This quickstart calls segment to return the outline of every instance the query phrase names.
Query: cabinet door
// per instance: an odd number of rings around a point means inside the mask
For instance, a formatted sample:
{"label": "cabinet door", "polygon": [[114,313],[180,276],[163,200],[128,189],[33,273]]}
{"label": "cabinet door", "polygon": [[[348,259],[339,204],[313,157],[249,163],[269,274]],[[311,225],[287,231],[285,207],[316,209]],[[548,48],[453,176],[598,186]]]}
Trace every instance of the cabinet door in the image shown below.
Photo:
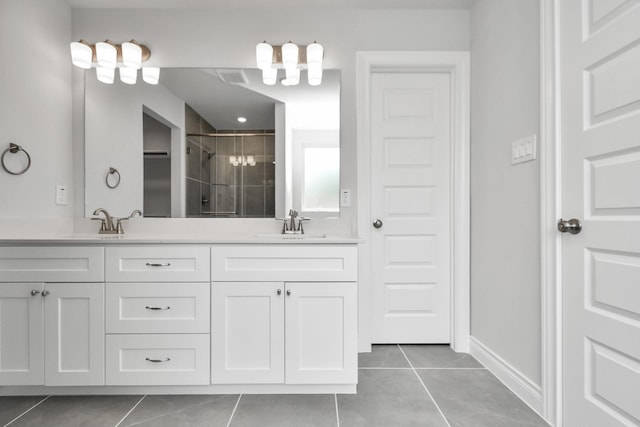
{"label": "cabinet door", "polygon": [[214,282],[212,286],[212,325],[211,329],[212,351],[212,383],[217,384],[272,383],[284,383],[284,287],[282,282],[262,282],[258,283],[236,282]]}
{"label": "cabinet door", "polygon": [[286,322],[286,383],[291,384],[357,384],[357,302],[355,281],[345,283],[286,283],[286,308],[285,312]]}
{"label": "cabinet door", "polygon": [[[44,385],[43,318],[43,310],[41,292],[43,288],[42,283],[0,283],[0,385]],[[30,295],[33,290],[35,295]]]}
{"label": "cabinet door", "polygon": [[45,285],[45,292],[49,293],[43,298],[45,307],[45,385],[104,385],[104,342],[105,338],[104,323],[104,283],[57,283]]}

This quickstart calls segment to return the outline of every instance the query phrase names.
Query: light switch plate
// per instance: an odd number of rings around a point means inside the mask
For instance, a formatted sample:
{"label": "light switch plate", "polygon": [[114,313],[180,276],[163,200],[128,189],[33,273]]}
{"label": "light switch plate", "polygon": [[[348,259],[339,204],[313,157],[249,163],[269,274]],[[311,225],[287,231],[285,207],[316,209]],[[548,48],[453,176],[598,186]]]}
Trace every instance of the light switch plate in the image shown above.
{"label": "light switch plate", "polygon": [[529,161],[535,160],[537,156],[537,139],[536,135],[531,135],[520,140],[512,142],[511,147],[512,160],[512,164],[517,164]]}
{"label": "light switch plate", "polygon": [[351,205],[351,190],[347,189],[341,189],[340,192],[340,206],[343,207],[350,207]]}
{"label": "light switch plate", "polygon": [[68,204],[68,200],[67,187],[64,185],[56,185],[56,191],[55,195],[56,199],[56,204],[59,205],[66,205]]}

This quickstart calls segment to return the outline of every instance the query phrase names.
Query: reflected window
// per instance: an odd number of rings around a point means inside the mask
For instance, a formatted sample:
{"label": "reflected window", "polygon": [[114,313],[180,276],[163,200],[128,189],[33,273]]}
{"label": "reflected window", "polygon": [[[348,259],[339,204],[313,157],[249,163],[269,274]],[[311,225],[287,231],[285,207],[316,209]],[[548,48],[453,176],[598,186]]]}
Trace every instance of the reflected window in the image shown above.
{"label": "reflected window", "polygon": [[339,193],[339,159],[340,155],[338,147],[321,147],[305,146],[303,150],[304,165],[303,178],[304,182],[302,186],[302,211],[307,212],[339,212],[338,197],[335,196]]}

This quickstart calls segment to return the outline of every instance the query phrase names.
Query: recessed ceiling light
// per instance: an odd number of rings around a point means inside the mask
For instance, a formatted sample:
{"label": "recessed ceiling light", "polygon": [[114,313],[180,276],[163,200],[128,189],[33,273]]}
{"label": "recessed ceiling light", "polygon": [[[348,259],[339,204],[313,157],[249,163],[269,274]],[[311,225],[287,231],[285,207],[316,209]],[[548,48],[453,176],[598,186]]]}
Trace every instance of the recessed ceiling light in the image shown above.
{"label": "recessed ceiling light", "polygon": [[244,117],[237,117],[237,121],[241,123],[243,123],[247,122],[247,119]]}

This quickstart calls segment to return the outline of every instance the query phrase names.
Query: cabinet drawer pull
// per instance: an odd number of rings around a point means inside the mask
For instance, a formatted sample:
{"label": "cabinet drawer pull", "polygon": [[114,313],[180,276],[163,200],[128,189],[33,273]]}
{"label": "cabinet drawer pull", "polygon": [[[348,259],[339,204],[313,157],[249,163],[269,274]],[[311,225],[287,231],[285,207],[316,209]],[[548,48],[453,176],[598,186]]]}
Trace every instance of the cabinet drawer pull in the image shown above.
{"label": "cabinet drawer pull", "polygon": [[159,306],[145,306],[145,309],[150,310],[168,310],[172,307],[168,306],[161,307]]}
{"label": "cabinet drawer pull", "polygon": [[171,360],[170,358],[160,359],[152,359],[147,357],[145,360],[154,363],[160,363],[167,362]]}
{"label": "cabinet drawer pull", "polygon": [[170,263],[146,263],[146,266],[155,267],[167,267],[171,265]]}

